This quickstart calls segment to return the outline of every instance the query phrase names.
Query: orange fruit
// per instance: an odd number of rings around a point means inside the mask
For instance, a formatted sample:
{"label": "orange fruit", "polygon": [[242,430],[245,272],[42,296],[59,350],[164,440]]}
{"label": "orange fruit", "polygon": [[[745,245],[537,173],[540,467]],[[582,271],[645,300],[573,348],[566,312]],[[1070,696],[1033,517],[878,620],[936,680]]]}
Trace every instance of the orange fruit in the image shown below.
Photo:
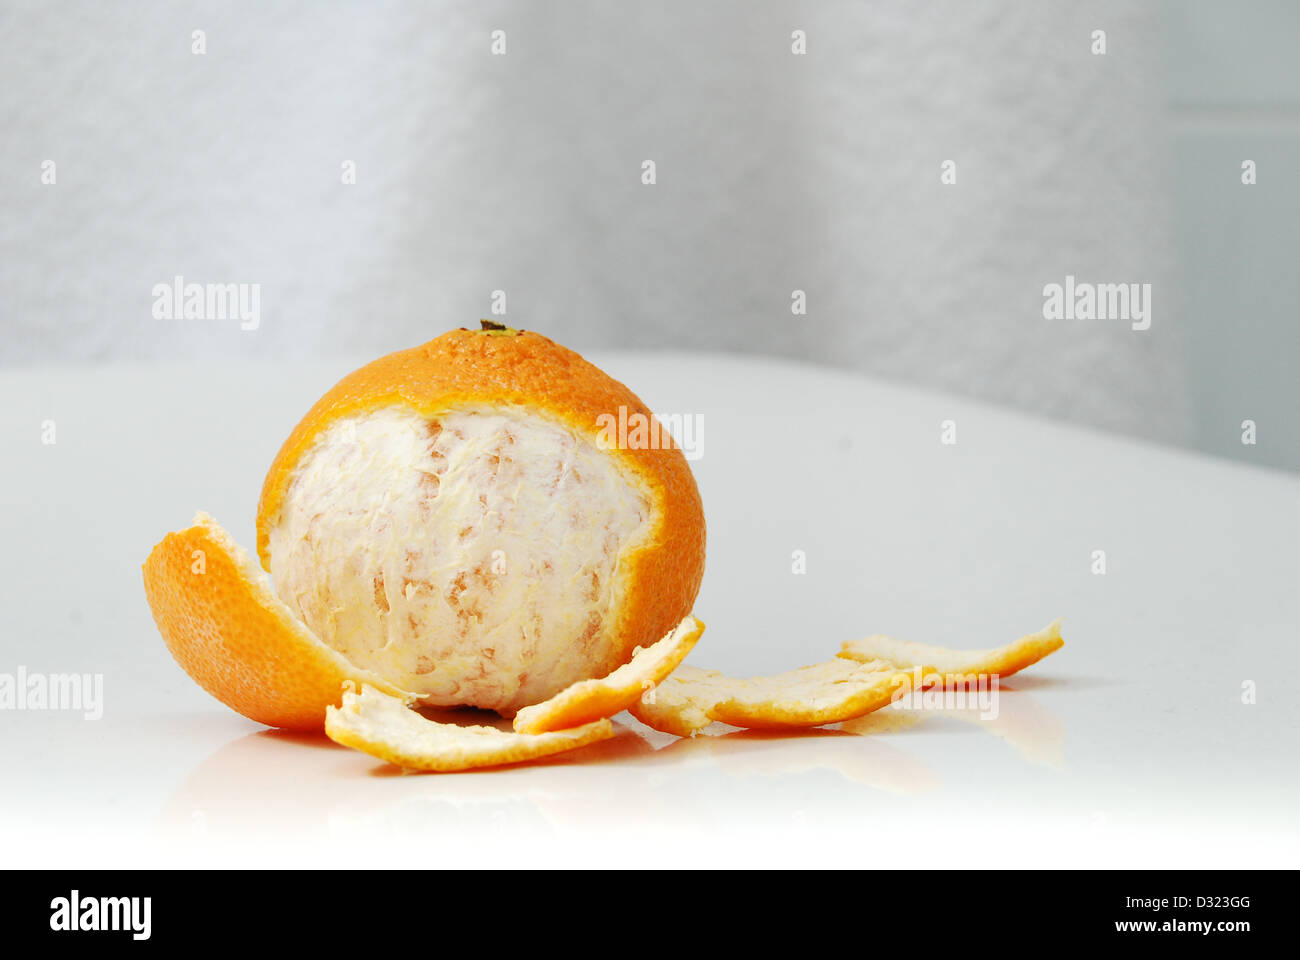
{"label": "orange fruit", "polygon": [[[488,707],[509,715],[583,680],[605,676],[669,632],[690,613],[703,575],[705,526],[698,490],[683,453],[660,428],[652,442],[610,446],[609,423],[654,417],[633,393],[577,354],[536,333],[495,329],[451,331],[419,347],[385,356],[344,378],[313,406],[284,443],[265,478],[257,519],[258,555],[275,588],[256,580],[213,524],[200,525],[164,540],[145,564],[146,591],[170,651],[204,688],[246,716],[275,725],[321,727],[327,706],[340,704],[343,681],[358,681],[432,705]],[[196,584],[187,554],[209,546],[208,573]]]}

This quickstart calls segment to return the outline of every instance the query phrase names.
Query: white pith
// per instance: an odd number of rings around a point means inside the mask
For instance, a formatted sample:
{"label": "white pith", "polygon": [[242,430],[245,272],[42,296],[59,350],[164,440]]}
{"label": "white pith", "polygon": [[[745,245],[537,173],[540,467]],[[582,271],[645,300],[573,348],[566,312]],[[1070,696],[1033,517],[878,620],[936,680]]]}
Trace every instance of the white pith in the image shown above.
{"label": "white pith", "polygon": [[406,407],[389,407],[332,423],[299,462],[277,522],[269,531],[269,569],[278,594],[324,642],[358,665],[435,705],[468,705],[507,711],[545,699],[575,681],[609,672],[626,653],[614,631],[624,599],[624,557],[653,527],[650,500],[614,457],[557,422],[521,410],[465,407],[430,419]]}

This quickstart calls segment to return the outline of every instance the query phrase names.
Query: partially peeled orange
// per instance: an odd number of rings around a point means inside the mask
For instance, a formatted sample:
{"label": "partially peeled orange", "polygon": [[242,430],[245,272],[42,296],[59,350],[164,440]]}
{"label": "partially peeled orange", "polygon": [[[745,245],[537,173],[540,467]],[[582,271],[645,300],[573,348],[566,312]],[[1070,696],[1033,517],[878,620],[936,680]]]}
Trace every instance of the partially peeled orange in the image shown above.
{"label": "partially peeled orange", "polygon": [[414,704],[480,707],[512,715],[579,682],[606,676],[669,633],[690,614],[704,573],[705,527],[700,497],[686,458],[672,442],[624,449],[602,442],[602,418],[652,414],[630,390],[579,356],[541,335],[484,324],[485,330],[454,330],[421,346],[384,357],[347,376],[316,403],[288,437],[265,478],[257,519],[257,550],[265,576],[209,517],[161,541],[144,564],[145,589],[159,629],[176,660],[210,694],[253,720],[276,726],[319,729],[347,683],[364,684]]}

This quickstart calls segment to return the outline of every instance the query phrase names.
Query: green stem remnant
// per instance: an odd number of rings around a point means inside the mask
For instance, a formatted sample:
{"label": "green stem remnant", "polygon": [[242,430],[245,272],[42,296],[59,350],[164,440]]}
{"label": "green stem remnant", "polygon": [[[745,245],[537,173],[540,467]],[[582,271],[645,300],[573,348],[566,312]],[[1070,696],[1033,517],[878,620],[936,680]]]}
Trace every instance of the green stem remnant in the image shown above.
{"label": "green stem remnant", "polygon": [[489,319],[480,319],[481,329],[479,332],[494,336],[517,336],[521,331]]}

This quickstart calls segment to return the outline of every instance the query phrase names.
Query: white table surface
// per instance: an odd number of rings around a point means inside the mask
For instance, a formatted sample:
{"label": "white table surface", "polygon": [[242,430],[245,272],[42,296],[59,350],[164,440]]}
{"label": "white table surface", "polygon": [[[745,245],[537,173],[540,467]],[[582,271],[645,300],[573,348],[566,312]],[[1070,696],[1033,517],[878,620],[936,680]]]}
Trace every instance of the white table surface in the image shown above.
{"label": "white table surface", "polygon": [[[625,713],[615,741],[543,765],[450,775],[407,775],[324,739],[274,733],[231,712],[197,687],[168,656],[144,600],[139,566],[155,541],[205,508],[251,549],[260,481],[283,437],[317,396],[364,357],[299,364],[255,362],[223,367],[0,371],[3,525],[0,535],[0,671],[103,673],[103,719],[62,712],[0,711],[0,862],[10,866],[345,865],[458,867],[522,865],[1167,866],[1294,866],[1300,863],[1300,718],[1295,691],[1300,478],[1068,427],[970,401],[776,361],[697,356],[594,355],[658,412],[703,414],[703,456],[694,462],[709,525],[707,573],[696,611],[710,626],[689,662],[746,676],[779,671],[832,656],[843,640],[875,632],[957,647],[997,646],[1063,616],[1066,648],[1002,687],[997,721],[931,713],[902,728],[781,737],[738,734],[681,741],[646,729]],[[943,419],[957,422],[957,445],[938,442]],[[807,551],[807,574],[791,573],[792,550]],[[41,422],[55,419],[57,443],[41,444]],[[1095,549],[1106,550],[1107,574],[1090,572]],[[1257,703],[1242,703],[1242,682],[1255,682]]]}

